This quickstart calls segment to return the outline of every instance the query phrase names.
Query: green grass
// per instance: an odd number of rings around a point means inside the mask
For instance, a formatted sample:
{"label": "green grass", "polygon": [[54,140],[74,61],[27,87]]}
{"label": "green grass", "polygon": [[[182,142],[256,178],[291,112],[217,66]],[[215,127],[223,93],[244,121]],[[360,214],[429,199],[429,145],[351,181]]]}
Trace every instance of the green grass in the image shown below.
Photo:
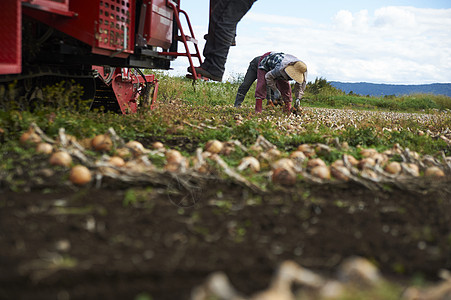
{"label": "green grass", "polygon": [[[340,90],[335,88],[323,78],[318,78],[314,81],[308,83],[303,101],[303,105],[315,107],[342,108],[371,109],[377,109],[393,111],[407,112],[436,109],[440,110],[451,109],[451,98],[443,95],[419,94],[404,95],[399,97],[391,96],[374,97],[351,94],[347,94]],[[182,77],[172,77],[162,72],[156,73],[160,83],[160,101],[167,101],[176,99],[180,99],[194,105],[233,105],[237,90],[240,84],[240,78],[233,79],[231,82],[222,82],[224,83],[198,81],[193,85],[192,80]],[[254,94],[256,83],[254,83],[247,94],[243,103],[252,106],[255,102]]]}
{"label": "green grass", "polygon": [[[58,84],[50,94],[53,98],[64,99],[57,105],[47,106],[33,112],[13,106],[0,111],[0,139],[4,141],[1,146],[0,158],[7,163],[9,151],[17,152],[17,142],[21,134],[34,122],[51,137],[56,137],[60,128],[65,128],[66,132],[79,138],[91,137],[106,132],[111,126],[124,140],[135,140],[158,139],[164,143],[182,137],[193,140],[197,148],[213,138],[223,141],[234,139],[240,140],[246,146],[252,145],[258,136],[262,135],[282,150],[290,151],[303,143],[326,143],[335,138],[348,142],[353,152],[357,146],[372,147],[382,150],[387,149],[398,143],[422,154],[436,155],[442,151],[450,156],[450,149],[443,140],[416,134],[420,130],[444,131],[451,123],[451,115],[431,110],[447,108],[451,102],[449,97],[426,95],[418,95],[379,98],[345,95],[342,91],[334,89],[326,82],[320,80],[309,84],[303,106],[339,108],[356,108],[368,110],[383,110],[431,113],[421,122],[408,118],[400,120],[385,119],[377,116],[360,121],[356,126],[345,126],[340,130],[334,130],[326,123],[313,119],[309,122],[303,121],[303,130],[289,134],[274,124],[284,121],[285,116],[280,110],[266,111],[256,116],[253,112],[253,87],[247,95],[244,107],[237,109],[232,106],[240,81],[222,83],[197,81],[194,86],[192,80],[180,77],[173,77],[158,72],[159,83],[158,108],[152,111],[143,111],[130,115],[90,112],[76,107],[67,96],[60,96],[68,92]],[[243,119],[238,126],[234,117],[239,113]],[[5,97],[1,100],[4,108],[11,98]],[[334,153],[326,160],[332,160],[341,153]],[[395,128],[404,130],[384,131],[383,128]],[[76,100],[79,95],[71,90],[72,96]]]}

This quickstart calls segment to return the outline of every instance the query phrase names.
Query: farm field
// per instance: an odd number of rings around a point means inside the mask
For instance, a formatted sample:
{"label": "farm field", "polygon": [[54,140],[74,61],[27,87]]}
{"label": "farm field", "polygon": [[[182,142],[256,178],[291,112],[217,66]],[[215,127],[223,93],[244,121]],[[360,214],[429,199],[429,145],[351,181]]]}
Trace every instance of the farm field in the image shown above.
{"label": "farm field", "polygon": [[[213,272],[224,272],[235,289],[247,296],[267,288],[281,263],[288,260],[316,273],[323,278],[338,279],[337,272],[347,258],[357,256],[365,258],[377,267],[383,279],[368,286],[343,283],[344,291],[334,293],[335,299],[407,299],[406,288],[413,286],[426,295],[429,287],[434,288],[450,275],[443,271],[451,269],[451,112],[442,104],[449,100],[440,98],[440,106],[434,100],[386,99],[387,106],[382,110],[383,99],[348,98],[344,95],[306,94],[300,113],[286,116],[279,107],[265,109],[262,114],[254,115],[251,96],[240,109],[231,107],[237,84],[200,84],[193,93],[188,81],[166,78],[162,83],[157,110],[124,116],[80,111],[72,107],[44,108],[35,112],[19,109],[7,101],[3,102],[0,123],[0,299],[190,299],[194,288],[203,284]],[[52,165],[49,160],[51,154],[37,153],[35,146],[42,140],[51,145],[52,153],[61,150],[70,154],[72,161],[66,166]],[[87,184],[72,183],[70,172],[74,165],[86,165],[92,177]],[[314,288],[294,282],[292,288],[298,299],[319,299]],[[93,138],[100,135],[108,137],[107,148],[96,148]],[[110,159],[121,155],[127,166],[113,165]],[[28,130],[36,139],[20,140]],[[131,140],[143,146],[130,145]],[[252,169],[256,159],[259,168]],[[122,148],[130,150],[122,156]]]}

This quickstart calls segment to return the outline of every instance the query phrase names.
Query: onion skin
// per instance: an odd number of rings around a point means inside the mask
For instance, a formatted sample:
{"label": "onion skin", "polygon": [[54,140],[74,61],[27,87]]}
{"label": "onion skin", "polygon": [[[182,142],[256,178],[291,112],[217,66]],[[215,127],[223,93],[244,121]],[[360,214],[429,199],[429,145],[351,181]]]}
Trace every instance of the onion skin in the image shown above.
{"label": "onion skin", "polygon": [[433,166],[428,168],[427,168],[425,172],[425,176],[432,177],[444,177],[445,175],[445,173],[439,167]]}
{"label": "onion skin", "polygon": [[165,155],[168,163],[179,163],[183,160],[183,156],[182,155],[179,151],[175,150],[168,150]]}
{"label": "onion skin", "polygon": [[272,169],[274,169],[281,168],[294,170],[294,164],[292,160],[287,158],[283,158],[276,161],[271,165]]}
{"label": "onion skin", "polygon": [[53,153],[49,160],[50,164],[53,165],[57,165],[61,166],[68,167],[72,164],[72,159],[70,155],[66,152],[62,151],[58,151],[58,152]]}
{"label": "onion skin", "polygon": [[342,181],[347,181],[350,179],[350,175],[351,175],[349,171],[346,167],[338,165],[335,165],[331,166],[331,175],[335,178]]}
{"label": "onion skin", "polygon": [[100,134],[102,135],[98,135],[92,139],[91,144],[94,149],[98,151],[109,151],[112,149],[113,143],[111,139],[108,135]]}
{"label": "onion skin", "polygon": [[312,175],[322,179],[330,179],[331,177],[331,173],[328,167],[319,165],[313,168],[312,167],[311,173]]}
{"label": "onion skin", "polygon": [[395,162],[391,162],[383,169],[387,172],[391,174],[399,174],[401,172],[402,168],[400,163],[393,161]]}
{"label": "onion skin", "polygon": [[125,162],[121,157],[117,156],[113,156],[109,159],[109,163],[114,166],[119,167],[123,167],[125,164]]}
{"label": "onion skin", "polygon": [[408,169],[408,170],[410,174],[411,175],[416,177],[420,176],[420,171],[419,166],[413,163],[402,163],[402,167],[403,166]]}
{"label": "onion skin", "polygon": [[310,158],[317,154],[316,153],[314,149],[308,144],[301,144],[297,149],[298,151],[302,151],[305,155],[306,156]]}
{"label": "onion skin", "polygon": [[164,144],[158,141],[156,143],[155,141],[152,145],[152,149],[157,150],[165,151],[163,150],[165,150],[164,145]]}
{"label": "onion skin", "polygon": [[205,150],[211,153],[216,154],[220,153],[222,151],[223,147],[223,143],[217,140],[211,140],[207,142],[205,146]]}
{"label": "onion skin", "polygon": [[290,158],[296,161],[300,161],[301,162],[305,160],[306,160],[307,157],[305,156],[304,152],[297,150],[295,151],[290,154]]}
{"label": "onion skin", "polygon": [[327,167],[326,166],[326,164],[322,159],[318,158],[314,158],[316,159],[312,159],[307,162],[307,167],[309,168],[313,168],[319,166]]}
{"label": "onion skin", "polygon": [[20,138],[20,143],[24,145],[29,144],[36,144],[41,142],[42,141],[41,137],[32,130],[30,129],[22,134]]}
{"label": "onion skin", "polygon": [[36,151],[37,153],[50,154],[53,152],[53,146],[51,144],[42,142],[43,143],[39,143],[36,147]]}
{"label": "onion skin", "polygon": [[82,165],[77,165],[72,168],[69,176],[69,180],[73,183],[77,185],[84,185],[90,182],[92,178],[91,172],[90,172],[88,168]]}
{"label": "onion skin", "polygon": [[353,166],[357,166],[359,163],[359,162],[355,157],[351,155],[345,154],[344,157],[345,155],[349,163]]}
{"label": "onion skin", "polygon": [[361,170],[373,167],[376,165],[376,161],[372,158],[370,157],[366,157],[359,161],[358,166],[359,169]]}
{"label": "onion skin", "polygon": [[362,157],[369,158],[367,157],[372,157],[378,153],[376,149],[370,148],[366,149],[361,149],[360,151],[360,155],[361,153]]}
{"label": "onion skin", "polygon": [[147,152],[146,151],[144,147],[141,142],[135,141],[130,141],[125,144],[125,146],[130,149],[132,149],[131,150],[135,156],[139,156],[145,153],[143,152]]}
{"label": "onion skin", "polygon": [[238,167],[237,166],[237,170],[241,171],[248,168],[254,172],[259,172],[260,170],[260,164],[258,160],[255,157],[251,156],[247,156],[242,159]]}
{"label": "onion skin", "polygon": [[125,147],[121,148],[117,148],[116,150],[116,154],[120,157],[124,159],[124,158],[127,159],[125,158],[130,158],[132,155],[129,149]]}
{"label": "onion skin", "polygon": [[272,175],[272,180],[274,183],[278,183],[282,185],[289,186],[294,185],[296,182],[296,173],[291,169],[286,169],[282,167],[281,167],[274,169]]}

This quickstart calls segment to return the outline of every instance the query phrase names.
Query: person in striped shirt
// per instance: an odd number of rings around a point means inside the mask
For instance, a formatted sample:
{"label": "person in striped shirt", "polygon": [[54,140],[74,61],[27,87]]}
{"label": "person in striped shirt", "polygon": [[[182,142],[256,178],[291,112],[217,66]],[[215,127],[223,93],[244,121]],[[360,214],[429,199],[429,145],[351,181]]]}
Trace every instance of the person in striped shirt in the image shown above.
{"label": "person in striped shirt", "polygon": [[292,108],[291,104],[292,100],[290,81],[294,79],[295,83],[294,90],[297,104],[302,97],[303,97],[306,86],[307,68],[306,64],[295,56],[279,52],[270,52],[263,55],[258,65],[257,78],[257,85],[255,95],[256,101],[255,110],[256,114],[262,112],[263,99],[265,99],[267,95],[267,86],[274,92],[274,97],[276,100],[281,99],[284,103],[284,111],[291,112]]}

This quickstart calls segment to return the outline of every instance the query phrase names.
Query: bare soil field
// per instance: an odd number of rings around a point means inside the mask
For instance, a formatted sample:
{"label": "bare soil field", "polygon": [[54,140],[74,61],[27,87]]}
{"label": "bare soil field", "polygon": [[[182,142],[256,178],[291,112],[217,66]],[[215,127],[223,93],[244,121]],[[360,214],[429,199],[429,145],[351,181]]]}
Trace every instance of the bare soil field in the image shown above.
{"label": "bare soil field", "polygon": [[[177,195],[169,194],[166,187],[139,187],[132,191],[113,184],[100,188],[91,187],[77,188],[61,185],[58,178],[61,174],[55,174],[44,189],[21,192],[0,191],[0,299],[137,299],[140,295],[152,299],[189,299],[192,288],[204,281],[210,273],[220,270],[226,273],[234,286],[245,294],[250,294],[266,287],[277,265],[287,258],[324,275],[331,275],[342,260],[353,255],[363,256],[373,261],[387,278],[405,285],[416,276],[435,282],[439,269],[451,267],[451,197],[449,181],[438,184],[435,192],[419,193],[394,188],[383,192],[376,192],[352,183],[340,185],[306,185],[259,195],[237,185],[221,181],[209,182],[195,191]],[[54,183],[56,188],[49,189]]]}

